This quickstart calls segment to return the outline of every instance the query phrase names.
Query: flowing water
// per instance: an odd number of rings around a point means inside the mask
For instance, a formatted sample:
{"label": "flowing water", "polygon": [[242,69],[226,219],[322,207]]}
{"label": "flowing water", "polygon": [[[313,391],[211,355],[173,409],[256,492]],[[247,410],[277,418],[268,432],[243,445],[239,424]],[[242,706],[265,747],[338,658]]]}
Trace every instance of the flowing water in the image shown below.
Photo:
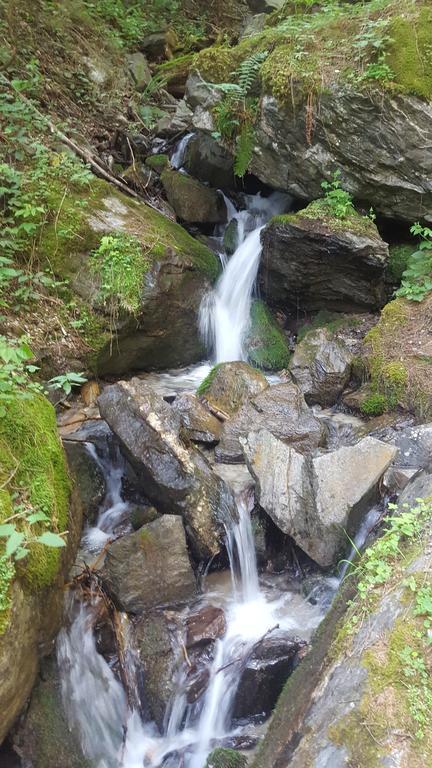
{"label": "flowing water", "polygon": [[221,276],[213,291],[204,297],[200,310],[200,330],[207,347],[215,362],[224,362],[248,359],[245,343],[250,321],[250,312],[252,296],[257,276],[262,248],[261,243],[261,230],[271,217],[286,210],[290,202],[287,196],[277,192],[266,198],[260,195],[246,196],[246,208],[237,213],[231,202],[228,207],[228,222],[234,219],[237,223],[237,238],[238,246],[231,258],[222,262],[224,268]]}
{"label": "flowing water", "polygon": [[186,150],[188,145],[190,141],[194,135],[193,133],[188,133],[179,141],[175,150],[171,157],[170,163],[173,168],[178,170],[182,167],[185,157]]}

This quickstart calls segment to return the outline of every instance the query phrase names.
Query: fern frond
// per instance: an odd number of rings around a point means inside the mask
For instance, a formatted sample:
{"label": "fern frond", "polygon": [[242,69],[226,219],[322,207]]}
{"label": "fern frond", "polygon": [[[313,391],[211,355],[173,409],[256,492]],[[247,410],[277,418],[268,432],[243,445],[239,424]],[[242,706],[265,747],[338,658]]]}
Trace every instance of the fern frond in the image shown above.
{"label": "fern frond", "polygon": [[238,86],[241,93],[242,97],[246,97],[250,91],[256,80],[263,62],[269,54],[268,50],[267,51],[259,52],[253,54],[242,62],[234,74],[238,80]]}
{"label": "fern frond", "polygon": [[240,133],[237,138],[236,147],[234,166],[234,172],[236,176],[243,177],[248,169],[252,158],[255,136],[255,131],[253,125],[246,121],[242,126]]}

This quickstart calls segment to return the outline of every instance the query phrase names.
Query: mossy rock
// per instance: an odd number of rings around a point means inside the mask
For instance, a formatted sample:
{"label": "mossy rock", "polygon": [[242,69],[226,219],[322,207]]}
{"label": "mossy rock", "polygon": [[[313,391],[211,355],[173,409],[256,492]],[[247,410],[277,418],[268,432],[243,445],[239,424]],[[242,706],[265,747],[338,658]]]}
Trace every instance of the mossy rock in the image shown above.
{"label": "mossy rock", "polygon": [[205,768],[244,768],[248,765],[247,758],[240,753],[232,749],[219,747],[213,750],[209,756],[208,756]]}
{"label": "mossy rock", "polygon": [[232,415],[238,411],[243,404],[260,393],[268,387],[268,382],[263,374],[246,363],[241,361],[235,362],[219,363],[210,372],[197,389],[197,394],[205,398],[209,404],[224,414]]}
{"label": "mossy rock", "polygon": [[251,324],[246,343],[249,360],[256,367],[271,371],[280,371],[288,366],[291,356],[285,335],[277,323],[266,304],[260,300],[254,300],[251,307]]}
{"label": "mossy rock", "polygon": [[145,161],[145,165],[158,173],[162,173],[169,165],[169,159],[168,155],[164,154],[155,154],[147,157]]}
{"label": "mossy rock", "polygon": [[388,31],[390,42],[386,61],[394,74],[397,85],[404,92],[414,94],[428,100],[432,100],[432,8],[420,6],[415,17],[397,16],[391,20]]}
{"label": "mossy rock", "polygon": [[225,202],[219,193],[188,175],[175,170],[166,169],[161,175],[161,181],[170,204],[173,208],[180,220],[191,223],[215,224],[225,222],[227,214]]}

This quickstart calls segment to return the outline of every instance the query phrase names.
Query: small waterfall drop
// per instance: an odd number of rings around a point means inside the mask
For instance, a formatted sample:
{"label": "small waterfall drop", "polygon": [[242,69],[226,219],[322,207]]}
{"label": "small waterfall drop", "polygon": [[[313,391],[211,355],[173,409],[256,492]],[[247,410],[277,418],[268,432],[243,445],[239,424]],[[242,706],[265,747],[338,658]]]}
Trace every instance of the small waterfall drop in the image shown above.
{"label": "small waterfall drop", "polygon": [[247,208],[233,215],[232,204],[228,208],[228,222],[234,218],[237,222],[238,247],[224,267],[223,272],[214,290],[203,299],[200,310],[200,331],[209,351],[213,354],[216,363],[247,359],[244,343],[250,320],[251,299],[257,276],[262,248],[261,243],[261,230],[271,217],[286,210],[290,201],[286,195],[276,192],[266,199],[260,195],[247,196]]}
{"label": "small waterfall drop", "polygon": [[176,148],[171,157],[170,163],[173,168],[177,170],[181,169],[184,161],[187,147],[194,134],[192,132],[185,135],[177,144]]}

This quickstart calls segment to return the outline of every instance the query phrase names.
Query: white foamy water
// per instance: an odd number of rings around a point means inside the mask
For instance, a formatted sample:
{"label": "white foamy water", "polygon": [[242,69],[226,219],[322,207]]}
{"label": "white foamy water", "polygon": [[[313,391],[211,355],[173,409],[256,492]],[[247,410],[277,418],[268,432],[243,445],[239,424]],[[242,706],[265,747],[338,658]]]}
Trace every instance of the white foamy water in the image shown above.
{"label": "white foamy water", "polygon": [[92,458],[103,472],[106,484],[106,495],[95,525],[86,528],[83,537],[83,547],[90,552],[99,552],[110,538],[116,526],[124,520],[130,507],[122,498],[123,463],[118,451],[114,461],[108,456],[100,457],[93,444],[89,442],[85,444],[86,449]]}
{"label": "white foamy water", "polygon": [[171,166],[175,169],[178,170],[182,167],[185,157],[186,150],[188,145],[194,134],[192,132],[187,134],[179,141],[175,150],[171,157],[170,162]]}
{"label": "white foamy water", "polygon": [[247,196],[247,209],[234,214],[232,203],[228,210],[229,220],[233,218],[237,220],[239,245],[234,253],[226,263],[222,274],[213,291],[204,297],[200,310],[200,331],[209,351],[216,362],[223,362],[247,359],[247,352],[244,347],[245,338],[249,327],[251,302],[259,266],[262,248],[261,243],[261,230],[271,217],[287,209],[290,200],[287,196],[276,192],[266,199],[260,195]]}

